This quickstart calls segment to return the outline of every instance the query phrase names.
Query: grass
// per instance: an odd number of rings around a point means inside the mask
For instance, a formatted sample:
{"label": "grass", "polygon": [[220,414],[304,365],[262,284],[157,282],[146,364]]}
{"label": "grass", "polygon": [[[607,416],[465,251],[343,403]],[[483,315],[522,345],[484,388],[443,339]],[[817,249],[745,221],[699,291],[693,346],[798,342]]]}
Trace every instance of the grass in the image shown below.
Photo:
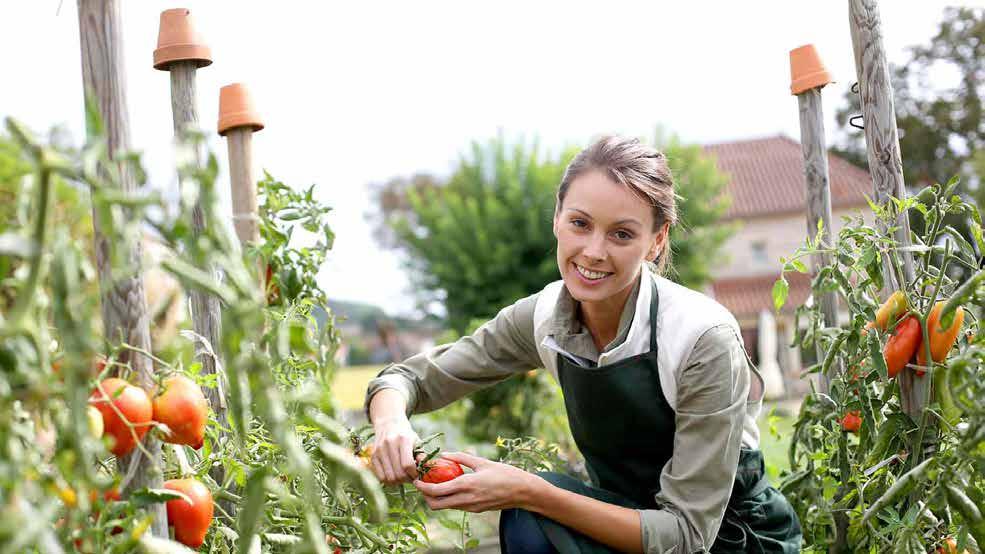
{"label": "grass", "polygon": [[342,409],[351,410],[362,410],[368,383],[377,375],[384,365],[362,365],[339,368],[336,373],[333,389],[333,394],[338,404]]}
{"label": "grass", "polygon": [[[795,416],[780,415],[779,410],[775,411],[764,405],[764,413],[758,420],[760,431],[760,445],[764,455],[766,468],[771,483],[775,486],[779,484],[779,475],[782,470],[790,469],[787,454]],[[340,407],[349,410],[362,410],[366,388],[369,381],[375,377],[384,366],[380,365],[365,365],[340,368],[337,372],[333,392]]]}

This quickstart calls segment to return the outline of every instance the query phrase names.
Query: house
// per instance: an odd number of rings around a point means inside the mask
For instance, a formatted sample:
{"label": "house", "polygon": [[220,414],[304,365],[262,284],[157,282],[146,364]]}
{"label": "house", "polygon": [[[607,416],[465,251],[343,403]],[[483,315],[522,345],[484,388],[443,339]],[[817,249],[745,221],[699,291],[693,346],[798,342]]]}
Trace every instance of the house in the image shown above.
{"label": "house", "polygon": [[[773,310],[772,288],[780,273],[780,258],[790,256],[807,238],[806,191],[802,150],[799,142],[782,135],[771,137],[705,145],[705,152],[715,157],[718,168],[729,176],[728,193],[733,200],[724,220],[740,223],[740,228],[722,247],[726,258],[713,273],[711,284],[705,292],[729,309],[738,320],[748,353],[762,372],[776,368],[782,377],[784,394],[799,395],[808,385],[799,377],[805,363],[798,348],[790,348],[794,335],[793,311],[806,301],[810,293],[810,275],[787,273],[790,288],[787,302],[778,315]],[[844,217],[861,215],[869,224],[874,220],[864,195],[872,195],[872,184],[868,172],[839,157],[828,154],[833,234],[842,229]],[[814,353],[803,353],[811,360]],[[775,356],[766,352],[775,351]]]}

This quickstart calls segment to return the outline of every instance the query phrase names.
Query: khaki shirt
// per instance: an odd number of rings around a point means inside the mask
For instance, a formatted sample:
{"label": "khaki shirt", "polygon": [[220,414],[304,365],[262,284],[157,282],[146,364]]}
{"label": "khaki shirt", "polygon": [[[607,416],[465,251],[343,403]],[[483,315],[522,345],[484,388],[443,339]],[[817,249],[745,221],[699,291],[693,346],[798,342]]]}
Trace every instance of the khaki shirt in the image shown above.
{"label": "khaki shirt", "polygon": [[[675,413],[675,448],[670,462],[662,469],[661,490],[655,497],[660,509],[640,510],[643,548],[648,553],[708,551],[715,540],[733,485],[736,467],[728,467],[726,460],[737,460],[749,391],[749,360],[740,339],[729,325],[712,326],[698,340],[678,381],[678,403]],[[453,343],[438,346],[383,369],[368,385],[366,407],[374,394],[384,388],[394,388],[406,397],[408,415],[436,410],[472,392],[542,365],[534,340],[534,309],[539,293],[520,300],[504,309],[487,325]],[[568,331],[554,336],[564,355],[578,357],[593,367],[600,356],[589,331],[577,318],[577,303],[563,287],[552,317],[552,324]],[[616,338],[602,352],[618,347],[625,340],[634,316],[639,289],[638,282],[623,310]]]}

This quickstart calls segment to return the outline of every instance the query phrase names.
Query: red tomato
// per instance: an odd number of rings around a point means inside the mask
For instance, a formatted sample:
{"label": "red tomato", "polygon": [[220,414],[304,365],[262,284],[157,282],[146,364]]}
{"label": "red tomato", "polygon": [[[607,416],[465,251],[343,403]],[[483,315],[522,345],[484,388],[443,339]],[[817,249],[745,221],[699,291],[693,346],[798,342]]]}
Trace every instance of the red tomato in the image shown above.
{"label": "red tomato", "polygon": [[443,458],[438,458],[427,462],[425,465],[425,471],[421,481],[432,483],[441,483],[459,477],[465,473],[459,464],[453,461]]}
{"label": "red tomato", "polygon": [[168,426],[172,433],[162,440],[168,443],[189,445],[197,450],[203,445],[208,409],[208,404],[201,389],[194,381],[182,375],[176,375],[165,380],[163,384],[164,391],[153,399],[153,419]]}
{"label": "red tomato", "polygon": [[912,358],[921,342],[922,332],[919,320],[912,316],[908,316],[898,324],[893,335],[889,339],[884,348],[884,356],[890,378],[894,378],[906,365]]}
{"label": "red tomato", "polygon": [[850,411],[844,415],[844,416],[841,420],[841,426],[843,430],[848,432],[857,433],[861,426],[862,420],[860,417],[860,412],[856,410],[854,411]]}
{"label": "red tomato", "polygon": [[176,540],[192,548],[198,548],[203,543],[213,518],[213,499],[210,491],[205,485],[196,479],[177,479],[164,482],[164,488],[181,492],[191,499],[191,504],[183,499],[176,499],[167,501],[166,505],[168,525],[174,527]]}
{"label": "red tomato", "polygon": [[[111,452],[118,457],[122,457],[131,451],[149,430],[153,412],[151,402],[144,390],[118,378],[109,378],[101,382],[102,392],[97,388],[90,396],[89,403],[97,408],[102,414],[104,426],[104,435],[112,437]],[[127,424],[127,420],[133,426],[136,438]],[[117,411],[126,419],[121,419]]]}

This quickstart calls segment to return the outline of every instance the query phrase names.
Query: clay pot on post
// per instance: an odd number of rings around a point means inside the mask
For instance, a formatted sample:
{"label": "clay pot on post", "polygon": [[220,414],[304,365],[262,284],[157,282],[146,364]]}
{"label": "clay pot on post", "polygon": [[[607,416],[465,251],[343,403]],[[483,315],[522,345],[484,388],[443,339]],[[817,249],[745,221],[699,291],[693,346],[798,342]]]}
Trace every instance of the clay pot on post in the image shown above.
{"label": "clay pot on post", "polygon": [[[243,83],[235,83],[220,88],[218,130],[219,134],[225,136],[227,140],[233,219],[234,227],[241,244],[256,244],[260,241],[256,181],[253,176],[252,157],[252,133],[263,129],[264,125],[255,107],[248,88]],[[258,260],[262,289],[266,289],[265,274],[266,268],[263,260]]]}
{"label": "clay pot on post", "polygon": [[168,70],[168,65],[177,61],[194,61],[196,68],[210,65],[212,62],[210,49],[198,33],[195,26],[189,10],[184,8],[164,10],[161,14],[157,47],[153,54],[153,64],[155,69]]}
{"label": "clay pot on post", "polygon": [[823,64],[814,44],[807,44],[790,51],[791,83],[791,94],[797,95],[810,89],[821,87],[832,82],[832,77]]}

